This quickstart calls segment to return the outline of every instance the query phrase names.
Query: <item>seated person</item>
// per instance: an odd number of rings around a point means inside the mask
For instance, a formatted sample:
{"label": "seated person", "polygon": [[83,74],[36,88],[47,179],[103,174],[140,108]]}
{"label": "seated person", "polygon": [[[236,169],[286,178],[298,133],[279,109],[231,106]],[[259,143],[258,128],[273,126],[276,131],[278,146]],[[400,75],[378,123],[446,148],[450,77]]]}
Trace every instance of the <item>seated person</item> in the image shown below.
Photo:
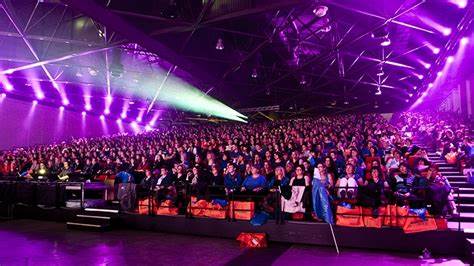
{"label": "seated person", "polygon": [[176,191],[174,185],[174,181],[173,177],[169,172],[167,168],[163,166],[160,172],[160,176],[157,178],[156,183],[154,190],[156,191],[156,197],[159,205],[163,200],[167,199],[171,199],[174,200],[176,195]]}
{"label": "seated person", "polygon": [[311,208],[311,193],[309,189],[311,183],[310,178],[303,170],[303,166],[297,166],[295,169],[295,175],[291,179],[289,185],[291,188],[291,196],[289,200],[282,198],[282,210],[286,213],[304,213],[308,212]]}
{"label": "seated person", "polygon": [[46,180],[48,178],[49,174],[49,170],[48,170],[43,162],[41,162],[38,169],[35,173],[37,177],[38,180]]}
{"label": "seated person", "polygon": [[438,215],[457,214],[457,210],[454,198],[451,192],[451,187],[447,179],[439,173],[438,168],[436,164],[431,164],[428,170],[429,190],[428,197],[428,201],[431,202],[431,206],[430,213],[434,215]]}
{"label": "seated person", "polygon": [[253,192],[257,193],[262,192],[267,188],[267,184],[266,179],[264,176],[260,175],[260,171],[258,167],[256,165],[252,165],[251,168],[251,175],[245,178],[244,182],[243,180],[241,191],[244,192]]}
{"label": "seated person", "polygon": [[200,165],[196,164],[192,169],[192,171],[188,173],[188,182],[190,183],[191,187],[191,193],[199,198],[203,197],[206,195],[209,183],[209,179],[205,172],[201,170],[201,169]]}
{"label": "seated person", "polygon": [[397,171],[392,174],[388,181],[389,184],[397,205],[401,206],[406,205],[406,201],[410,198],[413,184],[414,180],[414,176],[409,172],[407,163],[400,163]]}
{"label": "seated person", "polygon": [[285,174],[285,170],[283,167],[279,166],[276,168],[275,169],[275,174],[268,184],[267,187],[268,187],[270,191],[275,191],[280,188],[281,191],[281,187],[288,186],[289,184],[289,180]]}
{"label": "seated person", "polygon": [[373,167],[370,171],[371,174],[369,178],[367,178],[362,186],[359,186],[359,195],[360,201],[359,201],[362,206],[371,207],[373,210],[373,216],[378,218],[378,209],[382,204],[385,199],[385,191],[389,189],[389,185],[382,177],[382,173],[381,169],[377,167]]}
{"label": "seated person", "polygon": [[59,181],[67,181],[70,177],[73,171],[72,168],[69,167],[69,163],[67,161],[63,163],[63,167],[59,173],[58,176]]}
{"label": "seated person", "polygon": [[150,170],[146,170],[145,173],[145,177],[141,180],[139,185],[138,190],[139,197],[143,197],[148,196],[150,191],[151,191],[155,188],[157,179],[153,176],[151,171]]}
{"label": "seated person", "polygon": [[225,189],[227,194],[240,190],[241,185],[242,183],[242,179],[240,175],[236,170],[235,166],[232,162],[227,165],[227,170],[226,168],[227,173],[225,176],[224,181]]}
{"label": "seated person", "polygon": [[223,186],[224,184],[224,178],[220,173],[219,169],[218,168],[215,164],[211,166],[211,172],[210,185],[213,186]]}
{"label": "seated person", "polygon": [[363,184],[363,179],[354,174],[355,167],[351,164],[347,164],[346,167],[345,175],[340,178],[339,179],[336,184],[337,189],[338,187],[337,193],[338,197],[342,199],[348,198],[349,199],[354,199],[357,193],[357,188],[359,184]]}

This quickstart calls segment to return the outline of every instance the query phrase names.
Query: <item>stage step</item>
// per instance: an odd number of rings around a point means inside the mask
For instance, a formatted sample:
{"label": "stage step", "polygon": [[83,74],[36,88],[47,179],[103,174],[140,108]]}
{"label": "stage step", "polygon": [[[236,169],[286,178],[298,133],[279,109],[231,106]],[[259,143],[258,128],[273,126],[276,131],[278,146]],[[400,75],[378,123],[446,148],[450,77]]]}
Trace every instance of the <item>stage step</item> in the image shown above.
{"label": "stage step", "polygon": [[465,182],[467,181],[467,177],[463,176],[448,176],[450,177],[445,177],[447,178],[449,182]]}
{"label": "stage step", "polygon": [[119,210],[117,209],[96,208],[85,208],[84,210],[87,212],[94,212],[111,213],[118,214],[119,212]]}
{"label": "stage step", "polygon": [[68,228],[75,229],[81,229],[88,230],[93,229],[102,231],[111,229],[117,222],[119,215],[119,210],[110,208],[85,208],[82,213],[78,214],[69,221],[67,223]]}
{"label": "stage step", "polygon": [[107,229],[108,227],[107,225],[99,224],[82,223],[76,222],[67,222],[67,228],[70,229],[89,230],[94,230],[103,231]]}

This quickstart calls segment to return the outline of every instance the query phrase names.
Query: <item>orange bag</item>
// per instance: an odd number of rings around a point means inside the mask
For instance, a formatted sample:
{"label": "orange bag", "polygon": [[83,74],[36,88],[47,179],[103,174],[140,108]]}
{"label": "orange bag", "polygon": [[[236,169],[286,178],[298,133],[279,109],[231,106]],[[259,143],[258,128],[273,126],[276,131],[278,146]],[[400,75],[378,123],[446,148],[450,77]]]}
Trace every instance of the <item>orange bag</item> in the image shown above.
{"label": "orange bag", "polygon": [[448,226],[447,219],[445,218],[435,218],[435,221],[437,226],[437,230],[448,230]]}
{"label": "orange bag", "polygon": [[267,247],[267,243],[266,234],[264,233],[240,233],[237,238],[237,241],[241,242],[240,243],[240,247],[243,248],[263,248]]}
{"label": "orange bag", "polygon": [[362,208],[363,222],[365,227],[377,228],[381,228],[384,218],[385,213],[385,209],[384,207],[380,207],[379,210],[379,215],[376,219],[372,216],[373,212],[372,208]]}
{"label": "orange bag", "polygon": [[451,153],[451,152],[447,154],[446,153],[445,158],[448,164],[456,164],[457,160],[457,158],[456,153]]}
{"label": "orange bag", "polygon": [[241,201],[230,201],[229,215],[231,219],[244,220],[251,220],[254,215],[255,207],[255,203],[253,202]]}
{"label": "orange bag", "polygon": [[198,202],[196,197],[191,197],[191,201],[188,210],[190,214],[196,217],[204,217],[220,219],[225,219],[227,216],[227,209],[218,204],[213,204],[204,200],[199,200]]}
{"label": "orange bag", "polygon": [[150,207],[149,203],[150,203],[148,198],[144,198],[146,199],[140,199],[138,205],[138,213],[141,215],[148,215],[149,213],[149,207]]}
{"label": "orange bag", "polygon": [[427,216],[425,221],[415,215],[409,215],[406,219],[406,221],[403,227],[404,234],[405,233],[416,233],[420,232],[437,230],[437,225],[435,219],[431,216]]}
{"label": "orange bag", "polygon": [[292,215],[292,219],[295,220],[303,220],[304,218],[304,213],[298,212],[297,213],[293,213]]}
{"label": "orange bag", "polygon": [[341,206],[337,206],[336,215],[336,225],[352,227],[363,227],[364,223],[362,218],[362,214],[361,207],[357,206],[353,209],[346,208]]}
{"label": "orange bag", "polygon": [[173,208],[173,204],[171,200],[164,200],[158,208],[156,203],[153,209],[155,215],[163,215],[174,216],[178,215],[178,208],[174,207]]}
{"label": "orange bag", "polygon": [[383,219],[383,225],[385,226],[398,227],[403,227],[403,224],[404,226],[406,219],[407,214],[408,216],[408,208],[402,207],[400,207],[396,205],[387,205],[385,211],[385,216]]}

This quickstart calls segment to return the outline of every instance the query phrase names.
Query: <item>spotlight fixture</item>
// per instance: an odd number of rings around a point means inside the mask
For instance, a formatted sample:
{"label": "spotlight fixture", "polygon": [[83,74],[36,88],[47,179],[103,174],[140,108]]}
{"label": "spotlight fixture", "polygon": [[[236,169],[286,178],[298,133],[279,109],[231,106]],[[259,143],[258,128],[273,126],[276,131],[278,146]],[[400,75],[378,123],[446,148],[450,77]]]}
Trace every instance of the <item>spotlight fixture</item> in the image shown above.
{"label": "spotlight fixture", "polygon": [[378,109],[379,107],[377,103],[375,103],[374,108],[374,109]]}
{"label": "spotlight fixture", "polygon": [[223,50],[224,48],[224,44],[223,39],[219,38],[218,38],[215,49],[218,50]]}
{"label": "spotlight fixture", "polygon": [[301,79],[299,83],[301,85],[306,85],[307,83],[306,78],[305,80],[305,75],[303,75],[302,74]]}
{"label": "spotlight fixture", "polygon": [[350,102],[346,99],[343,103],[345,104],[343,105],[348,105],[349,103]]}
{"label": "spotlight fixture", "polygon": [[406,101],[408,104],[409,100],[410,99],[405,99],[405,103]]}
{"label": "spotlight fixture", "polygon": [[105,118],[105,116],[104,115],[100,115],[99,119],[100,117],[100,120],[104,120]]}
{"label": "spotlight fixture", "polygon": [[469,1],[465,0],[457,0],[456,3],[457,6],[462,9],[467,7],[467,2]]}
{"label": "spotlight fixture", "polygon": [[98,70],[92,67],[89,67],[88,70],[90,75],[93,76],[97,76],[98,72]]}
{"label": "spotlight fixture", "polygon": [[424,77],[422,74],[417,74],[419,75],[415,75],[419,78],[418,79],[422,80]]}
{"label": "spotlight fixture", "polygon": [[328,10],[328,7],[326,6],[317,6],[317,7],[313,9],[313,13],[318,17],[322,17],[326,15]]}
{"label": "spotlight fixture", "polygon": [[469,40],[467,37],[463,37],[460,42],[463,46],[464,45],[468,44]]}
{"label": "spotlight fixture", "polygon": [[428,86],[428,88],[432,88],[433,87],[433,83],[429,83]]}
{"label": "spotlight fixture", "polygon": [[447,63],[452,63],[454,61],[454,57],[452,56],[448,56],[447,59]]}
{"label": "spotlight fixture", "polygon": [[66,108],[64,106],[60,106],[59,109],[61,111],[62,111]]}
{"label": "spotlight fixture", "polygon": [[409,93],[408,96],[411,98],[413,95],[413,93]]}
{"label": "spotlight fixture", "polygon": [[445,36],[449,36],[451,34],[452,30],[450,28],[446,28],[442,30],[442,34]]}
{"label": "spotlight fixture", "polygon": [[105,109],[104,111],[104,115],[109,115],[110,114],[110,110],[109,109]]}
{"label": "spotlight fixture", "polygon": [[1,98],[5,98],[6,97],[6,93],[2,93],[1,96]]}
{"label": "spotlight fixture", "polygon": [[381,42],[380,45],[385,47],[391,45],[391,41],[388,37],[384,37]]}
{"label": "spotlight fixture", "polygon": [[126,119],[127,116],[126,113],[122,113],[121,116],[122,119]]}
{"label": "spotlight fixture", "polygon": [[386,26],[382,27],[377,29],[378,30],[373,31],[371,35],[373,37],[371,38],[377,39],[388,38],[389,34],[388,30]]}
{"label": "spotlight fixture", "polygon": [[378,86],[376,91],[375,94],[376,95],[381,95],[382,93],[381,88],[382,87]]}
{"label": "spotlight fixture", "polygon": [[116,121],[117,123],[121,123],[122,121],[119,117]]}
{"label": "spotlight fixture", "polygon": [[251,75],[252,78],[257,78],[258,77],[258,73],[256,68],[253,68]]}
{"label": "spotlight fixture", "polygon": [[428,69],[431,67],[431,64],[427,63],[425,63],[424,66],[427,70]]}
{"label": "spotlight fixture", "polygon": [[323,27],[320,29],[321,32],[326,33],[331,31],[332,27],[331,25],[327,25]]}
{"label": "spotlight fixture", "polygon": [[69,103],[70,103],[68,99],[66,99],[66,98],[62,100],[62,104],[65,106],[69,105]]}
{"label": "spotlight fixture", "polygon": [[33,105],[37,105],[38,103],[38,101],[37,100],[33,100],[32,103]]}
{"label": "spotlight fixture", "polygon": [[432,48],[434,49],[432,50],[434,54],[439,54],[440,50],[440,48],[434,47],[436,48]]}
{"label": "spotlight fixture", "polygon": [[83,110],[81,114],[83,115],[81,116],[86,116],[86,112],[84,111]]}
{"label": "spotlight fixture", "polygon": [[378,76],[383,76],[385,74],[383,70],[383,65],[380,65],[378,72],[375,74]]}
{"label": "spotlight fixture", "polygon": [[85,106],[85,110],[90,111],[92,108],[93,107],[89,104],[86,104]]}
{"label": "spotlight fixture", "polygon": [[437,76],[440,77],[444,74],[442,73],[444,72],[440,71],[438,73],[437,71]]}

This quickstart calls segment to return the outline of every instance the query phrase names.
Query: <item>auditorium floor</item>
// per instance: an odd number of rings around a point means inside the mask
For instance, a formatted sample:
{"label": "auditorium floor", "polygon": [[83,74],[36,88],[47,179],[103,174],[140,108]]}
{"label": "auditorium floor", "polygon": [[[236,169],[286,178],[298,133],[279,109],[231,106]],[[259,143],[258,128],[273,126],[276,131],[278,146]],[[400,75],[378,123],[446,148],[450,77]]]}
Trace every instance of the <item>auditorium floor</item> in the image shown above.
{"label": "auditorium floor", "polygon": [[333,248],[300,245],[280,244],[271,243],[269,248],[260,250],[241,250],[235,240],[166,234],[142,231],[118,230],[102,233],[67,230],[64,224],[29,220],[14,220],[12,221],[0,221],[0,265],[176,265],[351,265],[421,265],[434,262],[444,265],[461,265],[461,261],[455,259],[449,260],[439,258],[429,261],[423,261],[417,258],[416,254],[391,253],[346,249],[341,250],[341,254],[337,255]]}

